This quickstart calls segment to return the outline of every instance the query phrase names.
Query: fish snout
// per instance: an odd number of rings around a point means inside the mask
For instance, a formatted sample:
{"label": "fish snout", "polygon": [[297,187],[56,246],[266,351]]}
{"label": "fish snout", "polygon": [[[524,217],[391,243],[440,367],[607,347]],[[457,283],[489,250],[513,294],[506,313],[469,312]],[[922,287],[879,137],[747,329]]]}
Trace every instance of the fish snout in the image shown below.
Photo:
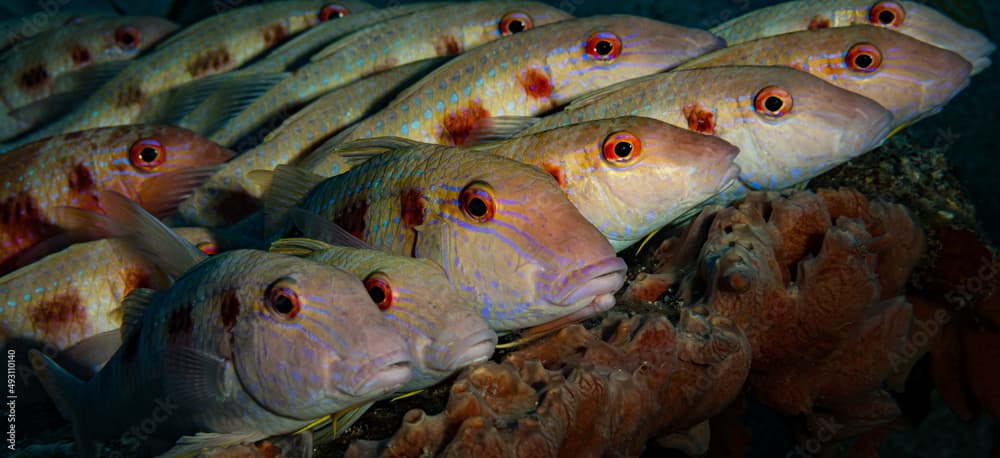
{"label": "fish snout", "polygon": [[485,327],[464,337],[445,341],[429,355],[428,362],[432,369],[451,372],[476,363],[488,360],[493,354],[498,338],[494,330]]}
{"label": "fish snout", "polygon": [[351,376],[347,378],[347,386],[342,387],[343,391],[358,398],[369,398],[378,397],[392,392],[405,384],[411,378],[414,362],[410,352],[402,348],[379,356],[361,361],[361,370],[349,371]]}
{"label": "fish snout", "polygon": [[556,293],[554,302],[559,305],[569,306],[581,304],[585,305],[604,296],[612,296],[624,283],[627,266],[622,258],[614,257],[605,259],[568,273],[557,280],[554,290]]}

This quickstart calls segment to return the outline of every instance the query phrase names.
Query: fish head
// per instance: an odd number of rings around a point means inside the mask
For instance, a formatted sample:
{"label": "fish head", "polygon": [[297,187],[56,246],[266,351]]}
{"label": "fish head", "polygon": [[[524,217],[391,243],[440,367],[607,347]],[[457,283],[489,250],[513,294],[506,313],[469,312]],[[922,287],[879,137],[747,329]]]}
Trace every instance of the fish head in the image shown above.
{"label": "fish head", "polygon": [[[799,40],[808,42],[809,46],[782,46],[785,51],[785,63],[824,79],[840,87],[873,99],[893,113],[896,125],[908,124],[939,111],[950,100],[969,84],[972,65],[959,55],[886,28],[865,26],[853,26],[792,34]],[[790,34],[786,39],[795,40]]]}
{"label": "fish head", "polygon": [[873,1],[867,9],[860,12],[858,23],[865,23],[892,29],[921,41],[956,53],[972,64],[972,74],[977,74],[991,64],[990,56],[996,48],[994,44],[982,34],[974,29],[962,25],[929,6],[909,1]]}
{"label": "fish head", "polygon": [[725,41],[706,31],[678,26],[647,18],[623,15],[606,15],[598,17],[575,19],[544,27],[551,31],[552,38],[545,44],[552,47],[546,58],[546,69],[553,88],[551,97],[566,101],[582,94],[626,80],[667,70],[697,56],[725,46]]}
{"label": "fish head", "polygon": [[[403,339],[387,325],[360,281],[349,272],[303,259],[272,253],[252,252],[255,262],[243,257],[241,284],[232,297],[223,302],[220,315],[223,328],[230,327],[232,359],[241,384],[254,399],[269,410],[288,417],[306,420],[316,418],[357,403],[392,393],[410,378],[412,358]],[[244,249],[228,253],[248,253]],[[226,255],[209,258],[215,260]]]}
{"label": "fish head", "polygon": [[733,163],[740,149],[717,137],[696,133],[652,118],[626,117],[588,121],[542,132],[531,136],[534,144],[553,144],[566,151],[561,160],[542,163],[542,168],[550,173],[582,214],[604,234],[615,249],[620,251],[714,195],[738,177],[740,168]]}
{"label": "fish head", "polygon": [[384,255],[382,260],[373,265],[363,282],[371,298],[382,312],[387,321],[406,341],[414,358],[413,378],[406,386],[406,390],[423,388],[438,382],[461,368],[491,358],[497,341],[497,335],[477,313],[477,307],[453,288],[440,266],[429,260]]}
{"label": "fish head", "polygon": [[459,156],[448,156],[459,162],[441,169],[449,171],[444,186],[436,186],[430,201],[435,202],[430,218],[419,228],[414,256],[430,258],[443,267],[452,285],[461,293],[473,299],[492,328],[499,330],[520,329],[576,313],[585,317],[608,309],[614,305],[614,292],[623,285],[626,266],[600,232],[582,216],[548,174],[535,167],[486,153],[470,151]]}
{"label": "fish head", "polygon": [[740,181],[751,189],[780,189],[805,181],[839,164],[879,146],[888,137],[893,121],[892,114],[871,99],[834,86],[810,74],[785,67],[718,67],[696,70],[696,77],[706,82],[706,87],[713,88],[718,118],[715,134],[741,148],[735,163],[741,167]]}
{"label": "fish head", "polygon": [[[142,126],[132,129],[121,129],[121,135],[113,139],[109,148],[103,150],[107,157],[107,166],[102,177],[98,178],[104,188],[120,192],[136,201],[149,211],[156,215],[158,208],[151,208],[171,196],[175,196],[183,190],[189,191],[198,183],[190,183],[191,179],[199,179],[197,174],[183,173],[197,167],[220,164],[235,156],[233,152],[186,129],[170,126]],[[205,179],[207,174],[201,174],[200,179]]]}
{"label": "fish head", "polygon": [[173,33],[180,27],[176,24],[161,17],[130,17],[108,18],[100,22],[108,24],[101,36],[102,53],[128,58],[154,46],[164,38]]}
{"label": "fish head", "polygon": [[574,18],[573,16],[559,9],[541,2],[529,1],[500,1],[472,5],[466,4],[456,4],[456,6],[465,10],[465,16],[478,17],[482,16],[481,20],[475,21],[463,33],[465,40],[464,46],[466,49],[518,33],[548,24]]}

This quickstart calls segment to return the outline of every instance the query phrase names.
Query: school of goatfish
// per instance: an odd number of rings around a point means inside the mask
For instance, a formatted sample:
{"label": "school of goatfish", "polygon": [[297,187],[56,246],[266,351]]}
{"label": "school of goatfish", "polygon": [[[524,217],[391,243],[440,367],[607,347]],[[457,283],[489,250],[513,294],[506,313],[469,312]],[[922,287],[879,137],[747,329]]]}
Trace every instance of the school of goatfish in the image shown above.
{"label": "school of goatfish", "polygon": [[[729,203],[752,190],[790,188],[877,147],[897,131],[939,111],[989,64],[994,44],[929,7],[905,1],[797,0],[754,11],[706,31],[628,15],[579,17],[536,1],[432,2],[378,8],[360,0],[294,0],[233,8],[184,28],[161,18],[66,14],[60,26],[0,43],[0,152],[0,320],[0,338],[8,348],[26,348],[35,374],[72,428],[78,455],[101,456],[110,449],[181,457],[284,435],[313,435],[298,453],[309,456],[314,444],[329,440],[378,400],[438,384],[466,366],[490,359],[500,334],[518,331],[534,336],[612,309],[628,268],[618,253],[665,226],[681,222],[707,203]],[[136,444],[127,428],[170,406],[148,439]]]}

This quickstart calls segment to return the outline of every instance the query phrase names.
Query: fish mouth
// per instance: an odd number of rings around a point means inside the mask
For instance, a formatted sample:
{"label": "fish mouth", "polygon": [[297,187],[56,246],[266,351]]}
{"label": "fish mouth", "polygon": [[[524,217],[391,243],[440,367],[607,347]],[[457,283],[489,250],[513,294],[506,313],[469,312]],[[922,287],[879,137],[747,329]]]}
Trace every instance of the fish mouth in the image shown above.
{"label": "fish mouth", "polygon": [[486,328],[467,336],[463,339],[452,341],[444,345],[444,351],[439,353],[435,359],[438,370],[447,371],[454,371],[472,364],[488,360],[493,354],[498,338],[492,329]]}
{"label": "fish mouth", "polygon": [[556,303],[564,306],[585,305],[589,304],[599,297],[605,295],[612,295],[623,286],[628,265],[621,258],[612,257],[587,266],[569,273],[562,278],[556,285],[561,285],[562,294],[557,297]]}
{"label": "fish mouth", "polygon": [[344,391],[355,397],[378,397],[392,392],[406,383],[411,378],[413,363],[412,356],[406,351],[397,351],[369,360],[371,369],[367,371],[361,371],[355,375],[363,378],[358,379],[352,376],[353,383]]}

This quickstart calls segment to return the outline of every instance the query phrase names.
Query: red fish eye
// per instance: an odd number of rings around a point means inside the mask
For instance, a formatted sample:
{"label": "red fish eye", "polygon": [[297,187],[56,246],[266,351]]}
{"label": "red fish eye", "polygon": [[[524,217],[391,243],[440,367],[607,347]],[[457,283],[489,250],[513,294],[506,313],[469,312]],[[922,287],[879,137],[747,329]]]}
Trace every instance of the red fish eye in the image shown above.
{"label": "red fish eye", "polygon": [[130,148],[129,153],[129,159],[131,164],[139,169],[148,170],[152,170],[162,164],[166,159],[166,153],[162,144],[158,141],[154,139],[142,139],[133,144]]}
{"label": "red fish eye", "polygon": [[869,17],[871,24],[896,28],[902,25],[905,16],[902,6],[895,2],[887,1],[876,3],[871,9]]}
{"label": "red fish eye", "polygon": [[267,304],[270,310],[282,318],[289,320],[293,319],[299,314],[301,307],[299,296],[286,282],[280,280],[270,287],[267,296]]}
{"label": "red fish eye", "polygon": [[755,111],[765,116],[775,118],[779,118],[789,113],[792,108],[792,96],[785,90],[775,86],[769,86],[760,90],[756,95],[754,99],[754,107]]}
{"label": "red fish eye", "polygon": [[115,41],[124,49],[134,49],[139,47],[141,39],[141,34],[136,28],[127,25],[118,28],[115,32]]}
{"label": "red fish eye", "polygon": [[327,4],[320,9],[319,16],[319,21],[324,22],[333,19],[341,18],[349,14],[348,9],[340,5],[334,4]]}
{"label": "red fish eye", "polygon": [[384,311],[390,308],[394,305],[394,298],[392,289],[388,279],[384,278],[381,274],[375,273],[367,278],[364,282],[364,285],[373,302],[378,306],[380,310]]}
{"label": "red fish eye", "polygon": [[220,251],[218,246],[213,242],[202,242],[197,245],[197,248],[205,254],[211,256],[218,254]]}
{"label": "red fish eye", "polygon": [[605,140],[603,147],[603,159],[614,165],[623,165],[631,162],[640,156],[641,150],[641,142],[636,136],[628,132],[623,131],[610,134]]}
{"label": "red fish eye", "polygon": [[462,209],[465,214],[474,221],[482,223],[492,220],[495,214],[496,209],[492,190],[487,184],[479,182],[474,182],[463,189],[460,194],[459,201]]}
{"label": "red fish eye", "polygon": [[861,43],[851,47],[846,54],[845,61],[847,67],[854,71],[865,72],[873,72],[879,68],[882,59],[880,50],[871,44]]}
{"label": "red fish eye", "polygon": [[532,28],[533,24],[529,16],[520,12],[512,12],[506,14],[501,20],[499,24],[499,30],[502,36],[507,36],[527,30]]}
{"label": "red fish eye", "polygon": [[615,58],[621,53],[622,45],[621,41],[615,34],[607,32],[599,32],[591,35],[588,39],[585,46],[586,54],[592,58],[600,60],[610,60]]}

